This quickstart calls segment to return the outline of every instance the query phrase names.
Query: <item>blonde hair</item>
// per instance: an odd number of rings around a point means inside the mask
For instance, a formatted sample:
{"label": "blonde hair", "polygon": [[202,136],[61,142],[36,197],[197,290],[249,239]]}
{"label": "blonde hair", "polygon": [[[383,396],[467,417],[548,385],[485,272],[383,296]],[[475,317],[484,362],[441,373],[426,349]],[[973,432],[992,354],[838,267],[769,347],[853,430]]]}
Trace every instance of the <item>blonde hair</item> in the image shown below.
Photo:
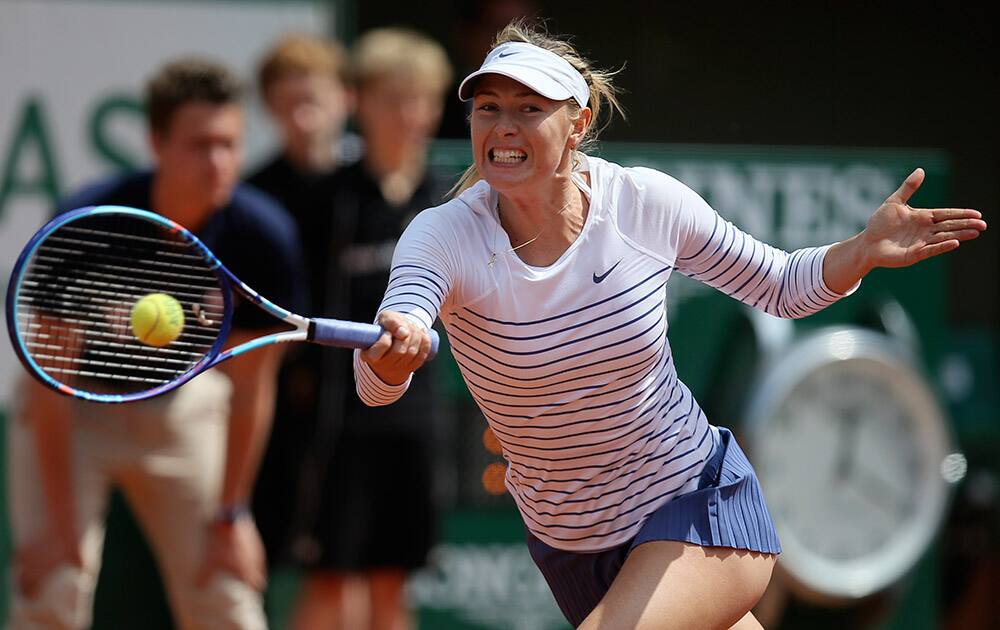
{"label": "blonde hair", "polygon": [[348,70],[347,54],[343,47],[337,42],[317,36],[298,33],[294,33],[282,37],[273,45],[259,62],[257,74],[259,91],[266,97],[267,91],[277,80],[292,75],[326,75],[336,79],[342,83],[346,82]]}
{"label": "blonde hair", "polygon": [[[575,148],[574,152],[588,148],[594,144],[601,131],[610,124],[613,114],[617,111],[624,119],[625,115],[618,98],[619,90],[613,83],[613,77],[621,70],[611,71],[596,69],[592,62],[583,57],[568,41],[549,34],[543,25],[535,25],[521,18],[511,22],[497,34],[491,49],[508,42],[525,42],[557,54],[572,65],[584,78],[589,88],[588,106],[593,112],[592,122],[580,144]],[[474,162],[464,173],[452,189],[451,194],[456,196],[479,181],[481,177]],[[571,115],[575,115],[581,108],[574,99],[566,101],[571,110]],[[604,121],[600,123],[602,113],[606,115]]]}
{"label": "blonde hair", "polygon": [[352,78],[358,87],[384,78],[397,76],[412,77],[426,87],[442,95],[452,80],[452,68],[443,47],[433,40],[417,31],[403,28],[380,28],[366,32],[355,44],[352,50]]}

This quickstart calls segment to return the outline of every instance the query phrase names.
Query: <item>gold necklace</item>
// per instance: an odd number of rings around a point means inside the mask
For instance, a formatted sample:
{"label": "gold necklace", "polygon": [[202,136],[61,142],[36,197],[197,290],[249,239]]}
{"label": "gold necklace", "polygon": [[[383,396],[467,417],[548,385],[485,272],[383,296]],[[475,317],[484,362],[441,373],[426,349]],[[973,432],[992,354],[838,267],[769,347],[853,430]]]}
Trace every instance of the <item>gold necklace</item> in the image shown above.
{"label": "gold necklace", "polygon": [[[487,264],[490,269],[493,269],[497,256],[496,240],[501,224],[499,213],[499,199],[495,205],[496,221],[493,237],[493,241],[490,259]],[[545,231],[547,227],[543,227],[536,236],[529,240],[508,250],[508,253],[515,252],[519,249],[531,244],[537,240]],[[559,217],[568,209],[572,202],[571,198],[553,217]]]}

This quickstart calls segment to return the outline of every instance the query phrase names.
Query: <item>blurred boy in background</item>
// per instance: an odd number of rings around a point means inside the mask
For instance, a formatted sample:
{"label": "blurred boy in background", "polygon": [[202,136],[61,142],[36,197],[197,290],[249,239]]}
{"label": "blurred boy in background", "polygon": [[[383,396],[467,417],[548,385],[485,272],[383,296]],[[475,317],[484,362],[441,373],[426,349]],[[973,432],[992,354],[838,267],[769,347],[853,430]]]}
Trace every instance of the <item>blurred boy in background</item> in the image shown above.
{"label": "blurred boy in background", "polygon": [[352,107],[352,97],[346,82],[348,70],[346,52],[337,42],[317,36],[293,33],[276,42],[260,61],[258,69],[258,84],[260,95],[281,138],[281,149],[268,161],[249,176],[248,181],[276,197],[292,212],[303,216],[310,210],[329,211],[328,189],[318,190],[343,163],[356,160],[358,155],[357,140],[343,132]]}
{"label": "blurred boy in background", "polygon": [[[258,64],[258,90],[282,142],[280,150],[247,180],[279,200],[296,220],[302,239],[311,299],[307,312],[313,315],[337,313],[339,301],[330,291],[337,283],[336,245],[333,241],[334,176],[342,165],[356,160],[360,141],[343,131],[353,104],[348,82],[348,54],[337,42],[315,35],[291,34],[274,43]],[[332,448],[333,431],[338,418],[344,373],[332,353],[317,346],[299,344],[290,349],[281,370],[275,421],[254,494],[254,512],[271,565],[314,562],[316,553],[309,525],[314,521],[319,500],[317,483],[321,479]]]}
{"label": "blurred boy in background", "polygon": [[[430,370],[414,376],[407,398],[397,406],[366,408],[353,393],[350,355],[332,355],[339,368],[339,386],[349,393],[338,398],[342,405],[330,416],[340,424],[333,437],[333,450],[322,485],[322,501],[314,529],[315,555],[294,613],[293,628],[311,630],[343,627],[345,582],[364,583],[368,597],[366,620],[352,622],[351,628],[398,630],[411,626],[403,588],[408,572],[424,564],[433,540],[435,514],[432,499],[431,451],[436,400]],[[401,29],[379,29],[363,34],[351,52],[352,74],[357,102],[356,123],[366,145],[363,159],[340,170],[335,177],[330,254],[338,271],[328,288],[328,315],[359,321],[372,321],[388,281],[392,252],[402,231],[419,211],[440,204],[451,183],[427,169],[428,146],[439,123],[452,70],[440,45],[418,33]]]}

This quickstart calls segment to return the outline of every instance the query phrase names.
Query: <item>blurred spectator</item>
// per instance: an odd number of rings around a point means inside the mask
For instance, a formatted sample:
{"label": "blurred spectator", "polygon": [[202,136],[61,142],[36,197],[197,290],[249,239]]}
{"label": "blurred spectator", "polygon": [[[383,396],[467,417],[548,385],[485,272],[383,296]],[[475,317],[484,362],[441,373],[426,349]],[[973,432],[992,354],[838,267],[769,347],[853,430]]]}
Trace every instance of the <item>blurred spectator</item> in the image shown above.
{"label": "blurred spectator", "polygon": [[348,71],[346,53],[338,43],[316,36],[301,34],[292,34],[281,39],[265,54],[258,67],[258,85],[261,97],[280,135],[282,148],[266,163],[248,177],[250,182],[275,196],[295,215],[324,202],[323,210],[329,210],[328,197],[322,202],[318,201],[319,193],[328,192],[313,190],[343,163],[356,160],[359,152],[357,139],[343,133],[352,105],[351,95],[346,83]]}
{"label": "blurred spectator", "polygon": [[[343,396],[341,412],[331,416],[342,423],[334,438],[334,449],[324,481],[321,509],[316,524],[317,557],[306,580],[294,615],[294,628],[311,630],[337,627],[344,610],[344,584],[348,578],[365,582],[369,594],[367,622],[361,627],[397,630],[411,625],[403,591],[407,572],[424,564],[433,541],[434,519],[431,482],[431,452],[436,401],[430,370],[416,376],[403,405],[373,409],[364,406],[353,393]],[[339,251],[339,282],[334,284],[340,303],[332,314],[359,321],[372,321],[388,281],[392,252],[403,229],[419,211],[441,203],[450,183],[427,170],[428,145],[440,121],[445,91],[451,80],[451,70],[442,47],[419,33],[400,29],[379,29],[363,35],[352,52],[352,68],[357,100],[357,124],[365,144],[365,155],[359,163],[345,167],[337,174],[334,198],[334,248]],[[336,355],[343,385],[351,386],[351,357],[346,353]]]}
{"label": "blurred spectator", "polygon": [[[111,485],[119,487],[144,531],[157,558],[178,628],[262,628],[266,625],[258,593],[265,583],[264,551],[246,505],[271,418],[280,348],[271,345],[230,361],[193,379],[181,389],[147,401],[108,406],[62,397],[32,381],[26,385],[10,425],[11,516],[16,558],[11,628],[88,628],[104,539],[104,515]],[[61,204],[60,211],[91,205],[111,204],[151,209],[190,228],[242,279],[285,307],[301,309],[299,245],[294,223],[275,203],[254,189],[236,185],[243,156],[243,119],[240,83],[227,69],[204,59],[190,58],[166,64],[149,82],[146,95],[149,137],[156,164],[154,171],[119,177],[92,186]],[[237,344],[275,328],[275,319],[246,302],[235,311],[229,343]]]}
{"label": "blurred spectator", "polygon": [[[336,313],[338,300],[327,291],[335,284],[336,264],[332,231],[334,175],[342,165],[356,160],[360,140],[343,132],[354,101],[347,83],[348,65],[347,52],[335,41],[312,35],[292,34],[278,40],[259,62],[257,87],[283,142],[278,153],[249,177],[248,181],[278,199],[295,218],[302,238],[312,302],[307,312],[312,315]],[[275,422],[254,493],[254,514],[272,565],[315,559],[307,525],[314,520],[319,497],[317,483],[330,456],[332,415],[338,412],[343,389],[333,354],[317,346],[299,344],[291,348],[281,370]]]}

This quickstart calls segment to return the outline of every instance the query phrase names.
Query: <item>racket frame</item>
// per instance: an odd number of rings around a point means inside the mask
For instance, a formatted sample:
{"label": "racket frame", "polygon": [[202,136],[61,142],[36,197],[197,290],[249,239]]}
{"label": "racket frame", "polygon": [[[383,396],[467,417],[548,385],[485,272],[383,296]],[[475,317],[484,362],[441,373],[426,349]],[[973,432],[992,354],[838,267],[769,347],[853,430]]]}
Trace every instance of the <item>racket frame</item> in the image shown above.
{"label": "racket frame", "polygon": [[[108,403],[124,403],[158,396],[182,385],[200,373],[224,361],[254,349],[273,344],[309,340],[315,325],[312,321],[282,308],[259,294],[236,277],[194,234],[174,221],[155,213],[123,206],[102,205],[83,207],[57,216],[44,225],[28,242],[15,263],[8,286],[5,306],[8,331],[15,353],[24,366],[45,385],[63,394],[90,401]],[[223,316],[218,337],[205,355],[184,372],[171,380],[143,391],[125,394],[101,394],[69,386],[53,378],[39,366],[25,346],[19,327],[16,309],[25,270],[38,248],[50,235],[63,226],[84,217],[101,215],[127,215],[144,219],[167,229],[193,245],[204,258],[218,279],[223,299]],[[222,351],[231,329],[234,306],[232,293],[234,289],[246,299],[295,329],[266,335]]]}

